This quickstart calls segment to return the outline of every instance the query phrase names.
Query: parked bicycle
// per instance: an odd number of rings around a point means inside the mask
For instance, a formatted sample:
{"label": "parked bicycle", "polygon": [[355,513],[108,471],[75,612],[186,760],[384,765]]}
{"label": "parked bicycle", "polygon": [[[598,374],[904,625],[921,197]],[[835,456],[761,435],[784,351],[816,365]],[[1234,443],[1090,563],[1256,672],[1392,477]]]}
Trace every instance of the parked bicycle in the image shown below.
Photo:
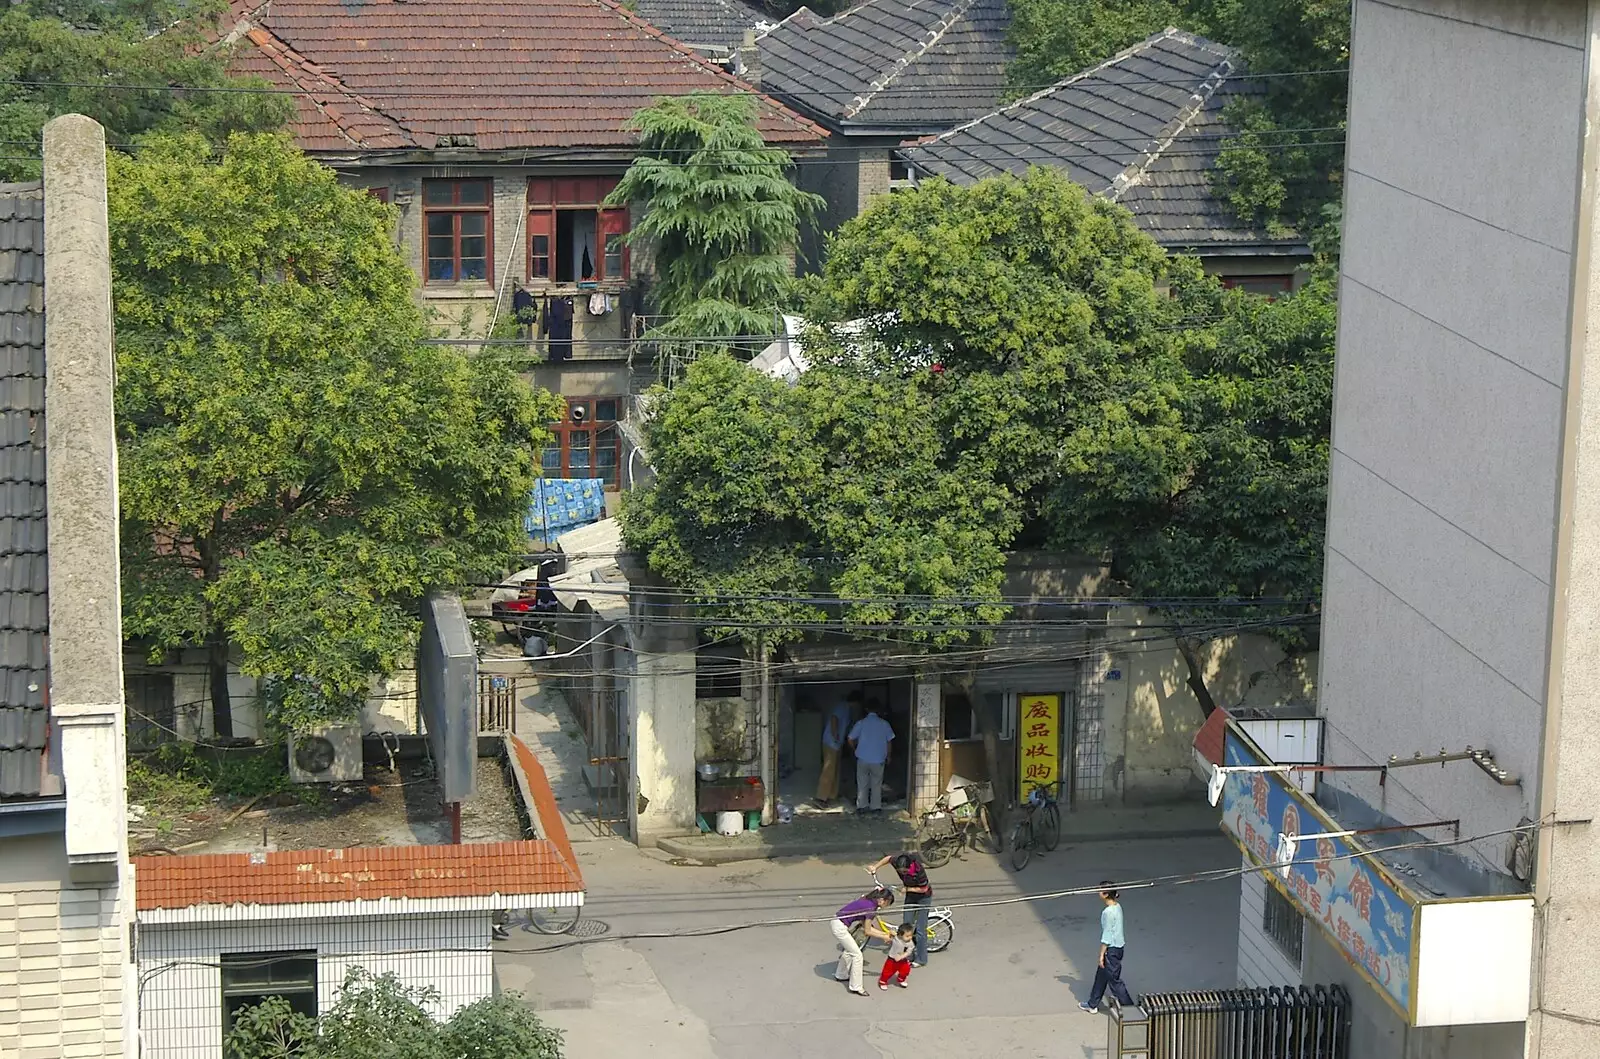
{"label": "parked bicycle", "polygon": [[991,854],[1000,852],[993,830],[987,804],[980,800],[981,790],[976,784],[959,788],[965,798],[962,803],[952,807],[950,791],[940,795],[932,809],[922,814],[917,831],[918,848],[927,867],[938,868],[948,863],[953,856],[963,858],[967,848]]}
{"label": "parked bicycle", "polygon": [[[953,911],[948,907],[931,907],[928,912],[927,949],[929,953],[939,952],[949,947],[953,939]],[[870,942],[863,923],[852,928],[852,935],[864,950]],[[882,933],[891,935],[896,932],[883,918],[877,917],[874,924]],[[874,871],[871,878],[879,888],[885,888]],[[904,892],[902,886],[892,888]]]}
{"label": "parked bicycle", "polygon": [[1008,843],[1010,858],[1014,870],[1020,871],[1028,865],[1036,845],[1047,851],[1054,851],[1060,842],[1060,814],[1056,794],[1059,784],[1033,785],[1025,800],[1025,813],[1012,829]]}

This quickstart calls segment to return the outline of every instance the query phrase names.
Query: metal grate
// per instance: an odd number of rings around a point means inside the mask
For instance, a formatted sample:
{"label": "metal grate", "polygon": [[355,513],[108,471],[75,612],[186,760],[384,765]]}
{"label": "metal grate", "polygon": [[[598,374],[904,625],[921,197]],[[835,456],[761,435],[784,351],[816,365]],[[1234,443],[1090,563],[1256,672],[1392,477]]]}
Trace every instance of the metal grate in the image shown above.
{"label": "metal grate", "polygon": [[1103,655],[1086,660],[1081,670],[1081,690],[1076,697],[1073,732],[1074,747],[1073,804],[1105,801],[1105,764],[1103,679],[1110,660]]}
{"label": "metal grate", "polygon": [[146,750],[172,741],[177,737],[174,682],[173,674],[145,674],[126,674],[124,679],[126,706],[126,736],[129,749]]}
{"label": "metal grate", "polygon": [[1269,884],[1266,888],[1263,904],[1263,930],[1273,941],[1282,954],[1297,968],[1301,967],[1304,930],[1304,918],[1297,908],[1273,886]]}
{"label": "metal grate", "polygon": [[1148,1020],[1149,1059],[1349,1059],[1350,997],[1341,986],[1334,985],[1145,995],[1139,1005]]}

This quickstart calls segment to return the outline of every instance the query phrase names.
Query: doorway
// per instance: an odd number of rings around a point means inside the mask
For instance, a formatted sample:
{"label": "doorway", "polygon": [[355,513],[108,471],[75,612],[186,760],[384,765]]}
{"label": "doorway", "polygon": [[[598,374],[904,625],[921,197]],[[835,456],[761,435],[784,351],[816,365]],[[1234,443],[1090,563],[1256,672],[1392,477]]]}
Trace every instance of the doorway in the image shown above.
{"label": "doorway", "polygon": [[[823,760],[823,737],[830,714],[836,709],[849,718],[845,732],[865,715],[866,704],[875,702],[895,733],[884,775],[882,806],[885,813],[904,810],[910,788],[912,751],[912,682],[908,676],[873,680],[831,680],[795,681],[786,686],[781,697],[788,713],[780,745],[789,748],[780,765],[779,799],[799,816],[853,816],[857,791],[855,761],[847,743],[840,756],[837,797],[829,806],[819,806],[816,801]],[[859,694],[859,701],[851,702],[853,692]]]}

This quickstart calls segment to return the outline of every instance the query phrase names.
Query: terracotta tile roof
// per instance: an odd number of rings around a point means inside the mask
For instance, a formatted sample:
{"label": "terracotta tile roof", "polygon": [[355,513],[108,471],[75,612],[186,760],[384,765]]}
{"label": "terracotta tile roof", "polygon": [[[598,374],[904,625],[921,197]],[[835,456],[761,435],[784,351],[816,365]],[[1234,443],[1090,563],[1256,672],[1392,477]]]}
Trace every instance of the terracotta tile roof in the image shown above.
{"label": "terracotta tile roof", "polygon": [[515,757],[517,765],[527,778],[535,816],[535,827],[539,835],[554,845],[566,860],[581,889],[581,873],[558,806],[544,769],[530,749],[520,738],[513,735],[509,737],[509,745]]}
{"label": "terracotta tile roof", "polygon": [[424,899],[519,894],[556,894],[582,891],[580,883],[553,842],[538,840],[458,845],[395,846],[212,855],[135,857],[137,910],[189,908],[198,905],[279,905],[402,898]]}
{"label": "terracotta tile roof", "polygon": [[[494,0],[273,0],[252,12],[234,8],[241,20],[233,69],[299,92],[293,131],[307,150],[474,148],[485,151],[524,148],[626,148],[636,141],[628,123],[636,111],[663,96],[754,90],[611,0]],[[819,144],[826,131],[763,95],[759,126],[771,144]]]}

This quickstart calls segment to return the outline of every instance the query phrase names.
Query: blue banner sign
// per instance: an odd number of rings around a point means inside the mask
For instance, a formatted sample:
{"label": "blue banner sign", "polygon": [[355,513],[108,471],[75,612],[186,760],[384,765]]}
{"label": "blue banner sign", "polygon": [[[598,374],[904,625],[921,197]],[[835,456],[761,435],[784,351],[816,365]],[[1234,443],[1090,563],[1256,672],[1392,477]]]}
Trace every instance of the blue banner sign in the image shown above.
{"label": "blue banner sign", "polygon": [[[1293,864],[1286,880],[1276,870],[1264,873],[1269,882],[1285,892],[1409,1020],[1418,900],[1389,879],[1372,857],[1349,857],[1366,849],[1345,838],[1319,838],[1298,843]],[[1222,795],[1223,826],[1258,863],[1277,863],[1279,834],[1317,834],[1342,830],[1292,784],[1287,773],[1227,773]],[[1230,725],[1225,734],[1224,761],[1229,766],[1271,765]]]}

